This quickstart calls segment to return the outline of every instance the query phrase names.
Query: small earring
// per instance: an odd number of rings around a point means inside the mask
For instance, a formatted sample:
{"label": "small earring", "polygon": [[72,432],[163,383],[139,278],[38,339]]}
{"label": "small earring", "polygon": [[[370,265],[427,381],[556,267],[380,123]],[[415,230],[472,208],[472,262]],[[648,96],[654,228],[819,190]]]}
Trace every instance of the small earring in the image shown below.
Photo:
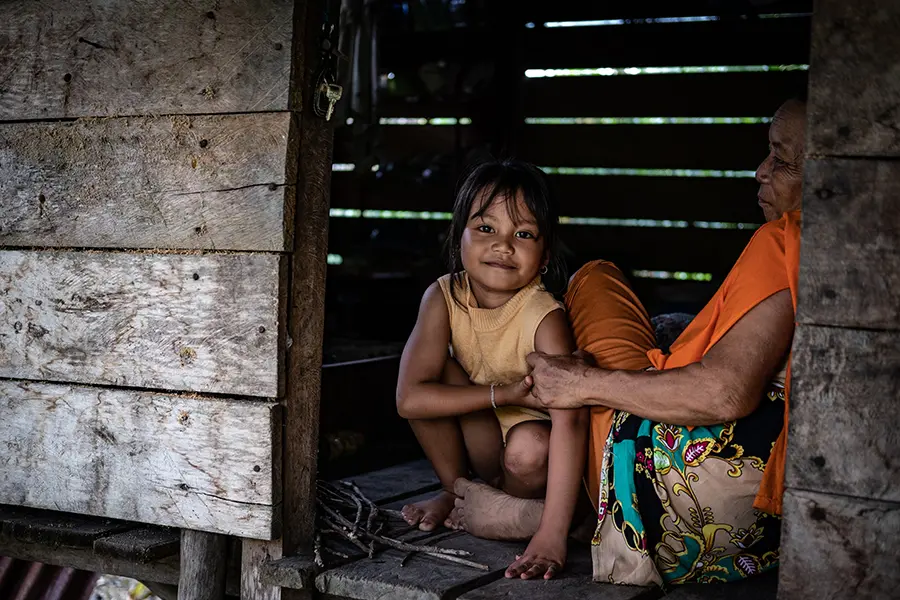
{"label": "small earring", "polygon": [[545,266],[542,266],[539,271],[540,274],[543,275],[547,274],[548,270],[548,268],[545,264]]}

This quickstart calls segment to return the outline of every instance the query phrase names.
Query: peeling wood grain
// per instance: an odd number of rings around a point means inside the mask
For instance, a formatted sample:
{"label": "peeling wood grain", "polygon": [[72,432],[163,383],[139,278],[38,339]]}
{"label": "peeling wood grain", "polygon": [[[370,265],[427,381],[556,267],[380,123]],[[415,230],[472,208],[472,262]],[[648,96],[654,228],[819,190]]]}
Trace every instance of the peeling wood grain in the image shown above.
{"label": "peeling wood grain", "polygon": [[810,159],[805,162],[803,212],[798,319],[801,323],[900,330],[900,161],[848,159]]}
{"label": "peeling wood grain", "polygon": [[887,599],[896,598],[900,582],[900,571],[897,567],[897,558],[900,553],[900,504],[888,503],[790,489],[785,492],[784,525],[782,543],[782,564],[779,581],[779,598],[786,600],[841,600],[846,598]]}
{"label": "peeling wood grain", "polygon": [[271,113],[250,115],[101,119],[82,119],[75,122],[0,124],[0,245],[23,246],[165,248],[283,251],[290,247],[284,231],[285,202],[293,202],[294,184],[285,185],[285,163],[290,113]]}
{"label": "peeling wood grain", "polygon": [[813,18],[809,94],[810,98],[808,127],[809,153],[815,155],[900,157],[900,34],[900,13],[896,0],[818,0]]}
{"label": "peeling wood grain", "polygon": [[89,0],[75,3],[37,2],[30,0],[4,1],[0,26],[0,119],[45,119],[65,117],[238,112],[290,109],[289,90],[291,75],[292,0],[185,0],[180,2]]}
{"label": "peeling wood grain", "polygon": [[262,581],[268,566],[274,561],[282,559],[282,540],[265,541],[261,540],[243,539],[241,554],[241,598],[249,600],[281,600],[281,586]]}
{"label": "peeling wood grain", "polygon": [[74,382],[269,397],[278,397],[281,390],[281,357],[278,347],[282,256],[263,254],[222,254],[206,255],[49,251],[0,251],[0,377]]}
{"label": "peeling wood grain", "polygon": [[0,502],[4,503],[259,538],[270,538],[278,534],[279,482],[273,476],[274,436],[280,432],[280,409],[276,403],[181,396],[88,387],[0,380]]}
{"label": "peeling wood grain", "polygon": [[900,432],[896,426],[900,421],[900,332],[881,332],[821,327],[800,324],[795,335],[792,363],[792,389],[789,426],[789,454],[785,480],[788,487],[900,502],[900,454]]}

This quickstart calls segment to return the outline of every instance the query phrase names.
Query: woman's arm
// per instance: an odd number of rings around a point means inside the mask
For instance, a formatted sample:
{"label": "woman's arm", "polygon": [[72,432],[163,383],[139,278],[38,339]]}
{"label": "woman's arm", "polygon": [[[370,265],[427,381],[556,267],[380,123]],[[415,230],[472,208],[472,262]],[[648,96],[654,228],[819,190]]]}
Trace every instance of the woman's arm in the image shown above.
{"label": "woman's arm", "polygon": [[[572,410],[550,410],[552,424],[550,436],[548,474],[546,497],[540,526],[528,547],[521,557],[510,566],[507,572],[507,577],[550,577],[565,565],[567,540],[584,470],[589,420],[588,408]],[[565,313],[561,310],[550,313],[541,323],[535,337],[535,349],[541,352],[557,355],[569,355],[576,349]]]}
{"label": "woman's arm", "polygon": [[[403,351],[400,366],[397,391],[397,409],[400,416],[406,419],[427,419],[461,415],[491,408],[490,386],[473,385],[459,386],[441,384],[441,375],[449,358],[450,326],[448,309],[437,281],[427,289],[422,299],[416,324]],[[495,398],[496,402],[515,403],[517,399],[529,392],[530,384],[520,383],[495,388]]]}
{"label": "woman's arm", "polygon": [[764,388],[781,364],[789,349],[793,333],[794,315],[790,291],[783,290],[774,294],[749,311],[719,340],[699,362],[680,368],[651,372],[609,371],[592,367],[577,359],[533,354],[529,360],[533,367],[534,393],[543,407],[568,408],[587,405],[601,405],[626,411],[650,420],[693,426],[716,424],[744,417],[753,412],[759,404]]}

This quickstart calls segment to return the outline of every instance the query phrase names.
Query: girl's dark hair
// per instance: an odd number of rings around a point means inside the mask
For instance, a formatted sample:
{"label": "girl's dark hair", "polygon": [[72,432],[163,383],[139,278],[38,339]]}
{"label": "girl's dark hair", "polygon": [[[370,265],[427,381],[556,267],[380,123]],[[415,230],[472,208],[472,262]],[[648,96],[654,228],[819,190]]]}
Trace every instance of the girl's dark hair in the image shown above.
{"label": "girl's dark hair", "polygon": [[[532,164],[514,159],[507,159],[480,163],[469,169],[460,180],[456,193],[451,222],[445,244],[445,252],[453,284],[458,284],[463,270],[461,255],[461,240],[468,223],[473,205],[478,202],[482,192],[486,192],[482,203],[473,216],[478,217],[484,214],[497,198],[503,199],[511,217],[515,220],[519,219],[516,200],[518,192],[536,220],[540,236],[544,239],[547,260],[547,273],[542,276],[545,287],[550,291],[561,290],[565,283],[565,267],[559,253],[558,224],[558,206],[549,186],[546,175]],[[451,293],[458,286],[451,285]]]}

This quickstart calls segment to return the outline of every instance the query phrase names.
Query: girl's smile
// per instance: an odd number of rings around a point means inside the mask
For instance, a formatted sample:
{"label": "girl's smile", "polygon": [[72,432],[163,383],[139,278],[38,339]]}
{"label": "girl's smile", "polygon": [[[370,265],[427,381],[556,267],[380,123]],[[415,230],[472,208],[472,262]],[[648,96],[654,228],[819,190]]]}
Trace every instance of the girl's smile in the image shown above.
{"label": "girl's smile", "polygon": [[482,205],[490,190],[481,193],[481,201],[473,203],[461,242],[461,254],[462,262],[472,284],[472,290],[479,307],[489,308],[498,306],[508,300],[518,291],[533,281],[546,261],[545,242],[538,229],[536,222],[519,192],[514,200],[504,196],[498,196],[486,209]]}

